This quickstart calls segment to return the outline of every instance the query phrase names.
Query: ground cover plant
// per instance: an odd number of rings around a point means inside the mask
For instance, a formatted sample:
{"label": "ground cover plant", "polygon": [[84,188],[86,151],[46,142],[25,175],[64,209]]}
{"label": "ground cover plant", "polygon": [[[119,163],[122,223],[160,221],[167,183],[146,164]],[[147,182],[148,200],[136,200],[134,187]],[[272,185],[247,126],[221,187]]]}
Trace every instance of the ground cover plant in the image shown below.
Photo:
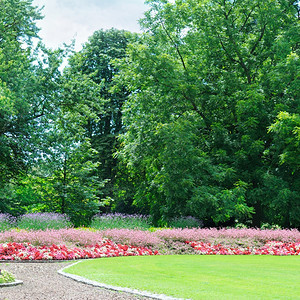
{"label": "ground cover plant", "polygon": [[11,273],[5,270],[0,269],[0,284],[14,282],[15,280],[15,276]]}
{"label": "ground cover plant", "polygon": [[112,259],[85,261],[70,267],[64,270],[68,273],[74,274],[103,283],[118,286],[126,287],[190,299],[299,299],[300,291],[299,281],[300,277],[300,261],[298,257],[251,256],[214,256],[181,255],[167,256],[138,257],[134,258],[128,257],[121,257]]}

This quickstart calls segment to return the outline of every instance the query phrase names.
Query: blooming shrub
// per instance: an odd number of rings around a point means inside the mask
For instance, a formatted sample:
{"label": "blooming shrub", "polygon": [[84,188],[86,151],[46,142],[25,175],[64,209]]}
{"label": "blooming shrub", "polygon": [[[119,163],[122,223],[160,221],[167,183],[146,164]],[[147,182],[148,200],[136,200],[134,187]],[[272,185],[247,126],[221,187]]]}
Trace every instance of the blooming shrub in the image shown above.
{"label": "blooming shrub", "polygon": [[109,230],[102,231],[103,236],[108,238],[116,242],[117,242],[139,246],[152,246],[156,247],[164,241],[154,233],[152,232],[144,231],[140,230],[118,229],[107,229]]}
{"label": "blooming shrub", "polygon": [[54,229],[46,230],[31,230],[27,231],[14,229],[9,231],[4,232],[0,232],[0,243],[10,242],[25,243],[30,243],[34,245],[46,245],[59,244],[76,245],[78,246],[90,244],[95,244],[101,241],[103,236],[103,233],[99,231],[94,232],[92,231],[73,229],[75,228],[71,228],[67,229],[53,230]]}
{"label": "blooming shrub", "polygon": [[35,230],[58,229],[64,228],[68,228],[72,226],[72,224],[69,217],[65,214],[55,213],[29,213],[31,214],[27,214],[23,215],[18,219],[17,226],[20,229]]}
{"label": "blooming shrub", "polygon": [[111,214],[98,214],[93,217],[90,227],[93,228],[101,230],[110,229],[125,229],[123,228],[130,229],[143,229],[145,230],[151,227],[150,223],[149,216],[137,214],[129,215],[130,214],[113,213],[115,214],[109,213]]}
{"label": "blooming shrub", "polygon": [[192,241],[199,241],[207,243],[234,246],[256,247],[265,245],[266,242],[273,240],[280,241],[285,243],[292,242],[300,242],[300,233],[297,229],[287,230],[271,230],[249,229],[163,229],[152,232],[140,230],[120,229],[112,229],[95,231],[71,228],[66,229],[61,229],[57,230],[51,229],[43,231],[41,230],[19,230],[15,229],[3,232],[0,232],[0,243],[11,242],[26,243],[26,242],[37,245],[65,244],[69,245],[73,244],[78,246],[99,243],[104,237],[108,238],[117,243],[127,244],[144,247],[149,246],[156,248],[165,243]]}
{"label": "blooming shrub", "polygon": [[262,230],[260,229],[238,229],[234,228],[228,229],[223,228],[219,229],[215,228],[205,229],[198,229],[196,228],[190,229],[184,228],[186,229],[169,229],[159,230],[155,232],[156,236],[164,240],[168,240],[179,241],[183,242],[186,241],[198,241],[207,242],[215,244],[222,243],[220,244],[236,246],[240,245],[249,246],[262,246],[268,241],[274,240],[278,241],[287,242],[300,242],[300,232],[296,229],[275,230],[271,229]]}

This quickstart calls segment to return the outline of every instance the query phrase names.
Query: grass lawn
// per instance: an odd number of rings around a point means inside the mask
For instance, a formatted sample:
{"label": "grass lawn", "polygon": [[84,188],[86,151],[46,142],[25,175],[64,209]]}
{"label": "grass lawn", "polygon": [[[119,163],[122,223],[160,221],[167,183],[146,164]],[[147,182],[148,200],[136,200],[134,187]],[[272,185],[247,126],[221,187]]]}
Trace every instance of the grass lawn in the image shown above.
{"label": "grass lawn", "polygon": [[171,296],[194,299],[300,299],[300,257],[289,256],[217,256],[184,255],[180,256],[152,256],[130,257],[104,258],[92,260],[87,260],[66,269],[65,272],[78,275],[99,282],[112,285],[150,291],[154,293],[161,293]]}

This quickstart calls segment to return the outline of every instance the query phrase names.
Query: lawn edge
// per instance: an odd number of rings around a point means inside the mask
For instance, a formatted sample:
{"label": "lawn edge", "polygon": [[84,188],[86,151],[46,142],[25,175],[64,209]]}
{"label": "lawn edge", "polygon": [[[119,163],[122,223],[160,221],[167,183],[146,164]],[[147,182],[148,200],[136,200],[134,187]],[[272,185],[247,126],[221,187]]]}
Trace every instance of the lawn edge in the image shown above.
{"label": "lawn edge", "polygon": [[15,280],[12,282],[0,283],[0,288],[5,287],[16,286],[24,283],[23,282],[22,280]]}
{"label": "lawn edge", "polygon": [[57,271],[60,275],[61,275],[79,282],[83,283],[97,287],[106,289],[114,291],[123,292],[127,293],[146,297],[154,299],[163,300],[186,300],[183,298],[176,298],[162,294],[155,294],[147,291],[143,291],[135,289],[132,289],[124,287],[114,286],[87,279],[81,276],[70,274],[64,271],[64,270],[81,262],[82,261],[78,261],[61,269]]}

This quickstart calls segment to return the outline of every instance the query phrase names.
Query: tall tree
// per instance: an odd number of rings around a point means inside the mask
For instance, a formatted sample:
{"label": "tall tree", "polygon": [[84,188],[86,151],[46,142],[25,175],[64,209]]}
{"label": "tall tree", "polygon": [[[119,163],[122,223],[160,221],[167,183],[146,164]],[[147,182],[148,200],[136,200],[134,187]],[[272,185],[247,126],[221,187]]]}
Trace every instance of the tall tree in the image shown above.
{"label": "tall tree", "polygon": [[125,50],[129,39],[134,35],[122,30],[111,29],[109,30],[100,30],[95,32],[89,39],[80,52],[74,54],[69,61],[70,65],[69,74],[76,74],[79,76],[88,76],[94,83],[100,87],[100,92],[104,105],[100,108],[96,105],[92,103],[94,116],[89,117],[86,127],[86,135],[90,140],[92,146],[98,153],[97,161],[100,162],[97,175],[103,180],[108,180],[102,196],[104,198],[113,198],[113,189],[116,173],[116,160],[113,155],[116,150],[117,144],[117,136],[122,130],[122,115],[121,111],[124,102],[127,97],[127,93],[124,87],[119,87],[119,90],[114,90],[114,86],[113,79],[119,71],[114,65],[113,60],[125,57]]}
{"label": "tall tree", "polygon": [[[32,73],[30,53],[30,45],[32,37],[37,37],[38,30],[35,25],[34,21],[40,19],[40,15],[35,10],[28,1],[5,0],[0,2],[0,100],[0,124],[1,154],[0,171],[1,175],[0,180],[3,183],[14,174],[24,168],[24,153],[21,146],[24,142],[21,138],[23,134],[23,140],[26,140],[26,136],[29,120],[35,117],[32,114],[33,110],[29,105],[34,103],[28,96],[28,87],[26,83],[32,79]],[[27,45],[25,50],[22,45]]]}
{"label": "tall tree", "polygon": [[[40,44],[36,49],[33,45],[33,40],[38,38],[38,29],[35,22],[41,18],[40,11],[32,5],[32,1],[14,0],[1,0],[0,5],[0,164],[1,210],[9,209],[12,205],[17,207],[19,203],[14,203],[10,197],[9,186],[16,180],[18,175],[23,174],[28,170],[31,160],[31,154],[35,152],[33,137],[41,126],[41,118],[55,106],[56,90],[56,85],[59,74],[58,68],[61,62],[61,51],[48,51]],[[44,62],[37,57],[43,56]]]}
{"label": "tall tree", "polygon": [[146,32],[140,41],[129,46],[128,55],[120,64],[122,71],[120,79],[126,83],[131,95],[124,108],[124,123],[127,130],[122,137],[123,147],[119,154],[129,169],[136,189],[134,203],[147,210],[159,221],[163,223],[175,214],[191,214],[204,220],[206,225],[249,220],[252,214],[252,225],[259,226],[261,222],[277,223],[287,227],[300,225],[299,190],[299,172],[290,164],[280,164],[278,158],[280,145],[267,130],[281,110],[294,115],[299,112],[299,32],[299,7],[296,1],[282,0],[245,1],[209,0],[149,0],[150,9],[141,23]]}

